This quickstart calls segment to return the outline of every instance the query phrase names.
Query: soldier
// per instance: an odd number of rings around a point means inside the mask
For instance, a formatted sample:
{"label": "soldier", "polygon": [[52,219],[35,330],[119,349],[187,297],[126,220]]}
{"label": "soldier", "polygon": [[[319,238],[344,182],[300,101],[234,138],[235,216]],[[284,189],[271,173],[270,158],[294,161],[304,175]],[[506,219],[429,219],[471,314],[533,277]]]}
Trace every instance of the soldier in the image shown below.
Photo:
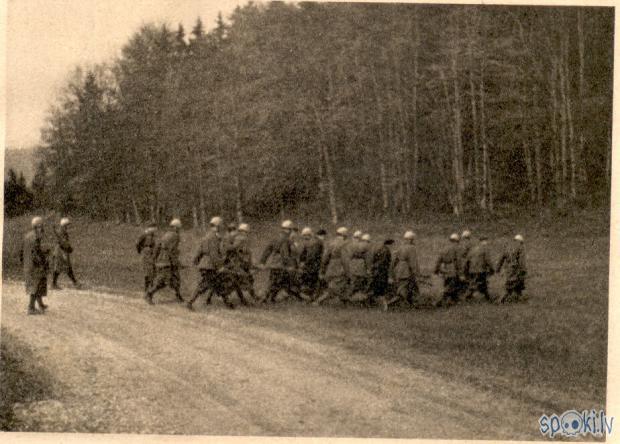
{"label": "soldier", "polygon": [[459,278],[461,287],[460,290],[460,297],[462,296],[464,301],[470,299],[472,295],[469,291],[471,284],[470,278],[465,270],[465,266],[469,252],[471,248],[471,231],[466,229],[462,232],[459,244],[459,263],[460,267],[459,272]]}
{"label": "soldier", "polygon": [[152,285],[155,273],[155,258],[154,256],[156,244],[155,236],[156,230],[156,225],[152,222],[140,236],[136,244],[137,253],[142,256],[144,277],[144,291],[147,292]]}
{"label": "soldier", "polygon": [[363,233],[359,230],[354,232],[352,241],[348,245],[347,252],[347,259],[350,265],[350,282],[347,297],[350,301],[357,292],[368,293],[369,278],[368,280],[371,265],[368,259],[369,242],[362,241]]}
{"label": "soldier", "polygon": [[[20,258],[23,265],[26,291],[30,297],[27,314],[32,315],[43,313],[47,309],[47,305],[43,303],[42,298],[47,295],[47,275],[49,268],[48,260],[49,250],[44,248],[42,244],[44,231],[42,218],[37,216],[32,219],[31,223],[32,229],[26,233],[23,239],[23,247],[20,253]],[[38,304],[41,311],[37,311],[35,303]]]}
{"label": "soldier", "polygon": [[237,227],[234,223],[228,224],[226,233],[220,238],[221,246],[222,253],[224,258],[223,266],[228,266],[230,261],[232,260],[233,248],[234,240],[238,232]]}
{"label": "soldier", "polygon": [[327,282],[327,292],[318,297],[313,303],[313,305],[318,305],[326,299],[336,297],[344,303],[348,302],[347,298],[348,276],[351,275],[346,251],[348,247],[347,242],[348,231],[346,227],[341,227],[336,230],[337,236],[326,246],[321,265],[321,274],[324,275]]}
{"label": "soldier", "polygon": [[389,275],[392,257],[390,246],[395,242],[391,239],[386,239],[378,249],[374,250],[371,249],[369,254],[371,258],[371,270],[370,291],[372,302],[381,304],[383,311],[387,311],[388,305],[387,300],[387,296],[389,289]]}
{"label": "soldier", "polygon": [[288,294],[296,297],[301,300],[303,299],[298,292],[294,282],[295,278],[295,272],[297,264],[291,248],[292,245],[290,237],[293,224],[290,220],[285,220],[281,225],[281,231],[279,236],[267,245],[260,260],[261,267],[270,269],[268,289],[262,302],[275,303],[278,294],[280,290],[285,290]]}
{"label": "soldier", "polygon": [[403,236],[404,242],[395,252],[392,267],[396,288],[396,294],[400,300],[407,300],[408,303],[413,306],[419,296],[419,288],[417,280],[420,272],[417,253],[415,245],[415,235],[413,231],[406,231]]}
{"label": "soldier", "polygon": [[[222,220],[219,216],[215,216],[210,221],[210,227],[207,233],[201,241],[198,249],[193,259],[193,263],[198,269],[200,274],[199,281],[194,291],[192,296],[187,303],[187,308],[193,311],[193,304],[200,295],[208,291],[216,292],[220,287],[218,280],[220,279],[219,273],[223,266],[226,259],[225,249],[228,250],[228,239],[224,239],[220,234],[220,230],[222,225]],[[226,305],[231,309],[235,307],[228,299],[228,293],[221,295],[224,299]],[[210,303],[211,294],[206,300]]]}
{"label": "soldier", "polygon": [[176,218],[171,221],[169,229],[156,244],[154,255],[155,261],[155,274],[152,285],[145,293],[145,300],[152,305],[154,293],[167,286],[174,290],[176,297],[179,302],[183,302],[180,292],[180,288],[181,284],[179,254],[180,232],[182,225],[180,220]]}
{"label": "soldier", "polygon": [[300,279],[301,289],[310,293],[311,300],[318,298],[320,289],[320,282],[319,277],[322,257],[324,249],[324,245],[320,236],[314,236],[311,227],[305,227],[301,232],[304,243],[300,258]]}
{"label": "soldier", "polygon": [[505,295],[497,301],[500,303],[509,301],[513,294],[515,295],[515,301],[526,301],[527,297],[523,297],[522,293],[525,288],[525,279],[527,274],[524,244],[524,239],[522,235],[518,234],[514,238],[513,245],[505,250],[500,259],[497,268],[497,273],[501,272],[502,267],[505,262],[507,270],[505,274],[506,278],[505,287]]}
{"label": "soldier", "polygon": [[57,244],[54,250],[53,259],[54,257],[54,267],[52,284],[52,288],[59,290],[62,288],[58,285],[58,279],[61,273],[66,273],[72,282],[75,288],[81,288],[81,287],[74,274],[72,266],[71,257],[73,250],[69,239],[68,228],[71,223],[69,219],[65,217],[60,220],[60,226],[58,230],[54,230],[56,235]]}
{"label": "soldier", "polygon": [[436,305],[438,306],[443,305],[448,306],[457,302],[460,288],[460,285],[458,273],[460,269],[460,264],[458,248],[459,238],[458,234],[454,233],[449,237],[450,243],[449,247],[440,254],[436,263],[435,270],[435,274],[444,276],[444,290],[442,299]]}
{"label": "soldier", "polygon": [[252,272],[253,264],[251,251],[249,247],[249,241],[248,237],[250,230],[250,226],[246,223],[241,223],[238,228],[232,244],[232,259],[230,269],[232,276],[232,286],[243,305],[250,305],[250,301],[244,296],[243,291],[247,291],[253,299],[251,300],[256,300],[256,295],[254,289],[254,278]]}
{"label": "soldier", "polygon": [[487,245],[487,237],[482,235],[478,244],[471,248],[467,256],[464,268],[465,275],[469,277],[469,287],[467,291],[466,299],[471,299],[476,292],[480,292],[484,296],[486,300],[490,302],[491,298],[488,291],[488,276],[492,275],[494,271],[490,258]]}

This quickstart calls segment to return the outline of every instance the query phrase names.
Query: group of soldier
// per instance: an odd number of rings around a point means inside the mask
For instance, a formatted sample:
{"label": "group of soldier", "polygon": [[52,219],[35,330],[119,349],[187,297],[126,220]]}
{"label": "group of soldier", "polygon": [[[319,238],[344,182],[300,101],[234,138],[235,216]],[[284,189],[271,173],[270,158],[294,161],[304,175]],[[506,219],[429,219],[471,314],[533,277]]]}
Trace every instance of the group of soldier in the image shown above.
{"label": "group of soldier", "polygon": [[[52,267],[52,289],[59,290],[58,279],[65,272],[76,288],[81,288],[81,284],[76,279],[72,265],[71,256],[73,249],[69,237],[68,229],[71,223],[70,219],[65,217],[60,220],[58,228],[54,228],[56,244],[52,252],[44,246],[43,240],[44,234],[44,226],[43,219],[38,216],[31,219],[31,230],[25,234],[20,252],[20,260],[23,265],[26,289],[29,296],[28,314],[43,314],[48,307],[42,300],[47,294],[47,277]],[[50,259],[52,263],[50,268]]]}
{"label": "group of soldier", "polygon": [[[191,311],[198,296],[206,294],[206,303],[210,305],[213,295],[221,297],[229,308],[236,307],[229,296],[236,294],[241,304],[248,305],[256,303],[274,304],[282,291],[302,301],[318,305],[329,299],[336,299],[345,304],[360,302],[387,310],[389,305],[401,301],[416,307],[420,305],[420,285],[428,282],[429,277],[420,272],[415,232],[409,230],[405,232],[401,243],[392,250],[393,240],[373,243],[369,234],[355,231],[349,239],[349,230],[345,227],[338,228],[333,239],[326,240],[327,232],[322,229],[314,233],[310,226],[300,230],[290,219],[282,222],[278,236],[269,242],[257,262],[253,261],[248,239],[250,228],[249,224],[230,225],[225,229],[222,218],[217,216],[211,219],[207,233],[201,240],[193,257],[193,264],[199,272],[198,281],[191,296],[185,301],[181,294],[181,286],[179,250],[181,223],[179,219],[172,220],[168,231],[157,239],[155,224],[150,225],[140,237],[136,245],[137,251],[143,258],[145,300],[152,305],[154,293],[167,286],[173,289],[179,302],[184,302]],[[490,302],[523,301],[526,273],[524,239],[520,234],[515,235],[512,243],[502,254],[496,268],[492,265],[486,236],[479,236],[475,243],[468,229],[459,236],[456,232],[450,236],[447,248],[439,255],[434,270],[435,274],[443,277],[444,290],[441,298],[432,305],[446,307],[456,303],[471,300],[477,292]],[[506,267],[505,293],[493,300],[488,290],[488,277]],[[259,298],[254,289],[254,270],[269,269],[268,288]]]}
{"label": "group of soldier", "polygon": [[[199,296],[206,293],[206,303],[210,304],[213,296],[221,297],[229,308],[235,307],[230,295],[236,294],[241,304],[248,305],[256,303],[274,304],[281,290],[302,301],[318,305],[329,299],[336,299],[345,304],[360,302],[387,310],[389,305],[401,301],[416,307],[420,305],[420,285],[428,282],[429,276],[420,272],[415,232],[409,230],[404,233],[402,241],[392,251],[393,239],[373,243],[369,234],[355,231],[350,238],[347,227],[338,227],[333,238],[327,241],[327,232],[321,228],[315,234],[309,226],[300,230],[290,219],[282,222],[278,235],[268,243],[258,261],[254,263],[249,243],[250,226],[245,223],[228,225],[225,230],[221,216],[211,218],[207,233],[200,241],[192,260],[199,273],[199,278],[190,297],[186,301],[181,294],[181,265],[179,252],[181,221],[173,218],[168,230],[158,237],[155,223],[148,226],[135,245],[142,258],[144,275],[144,298],[152,305],[154,293],[168,286],[174,290],[177,300],[185,303],[190,311]],[[481,235],[475,243],[469,230],[465,230],[460,236],[455,233],[450,236],[448,246],[438,257],[433,273],[443,278],[444,289],[442,297],[432,305],[445,307],[472,299],[477,292],[490,302],[524,301],[526,270],[523,238],[519,233],[502,254],[496,267],[492,265],[486,237]],[[47,295],[50,250],[43,246],[44,225],[42,217],[34,217],[31,222],[32,229],[24,236],[21,254],[27,292],[30,296],[28,314],[42,314],[47,307],[42,298]],[[55,231],[56,244],[52,256],[52,289],[59,289],[58,280],[61,273],[66,273],[77,289],[81,286],[74,274],[71,262],[72,249],[68,229],[71,221],[63,217]],[[488,289],[488,277],[505,269],[505,293],[493,300]],[[254,270],[269,269],[268,289],[259,298],[254,288]]]}

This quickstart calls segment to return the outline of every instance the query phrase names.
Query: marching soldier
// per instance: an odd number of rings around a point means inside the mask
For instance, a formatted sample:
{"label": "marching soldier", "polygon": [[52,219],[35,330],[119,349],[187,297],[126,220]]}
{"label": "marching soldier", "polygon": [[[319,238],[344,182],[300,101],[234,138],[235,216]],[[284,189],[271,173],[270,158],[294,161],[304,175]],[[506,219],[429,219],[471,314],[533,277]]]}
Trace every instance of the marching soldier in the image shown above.
{"label": "marching soldier", "polygon": [[58,279],[61,273],[66,273],[72,282],[75,288],[81,288],[81,287],[74,274],[72,266],[71,257],[73,250],[69,237],[68,228],[71,223],[69,219],[65,217],[60,220],[60,226],[58,230],[54,230],[56,235],[57,244],[54,250],[53,256],[54,260],[54,267],[52,285],[52,289],[62,289],[58,284]]}
{"label": "marching soldier", "polygon": [[348,291],[347,298],[351,300],[354,295],[358,292],[367,293],[369,283],[368,278],[370,269],[370,265],[368,258],[369,242],[362,241],[363,233],[358,230],[353,234],[353,238],[347,248],[347,259],[350,264],[350,283]]}
{"label": "marching soldier", "polygon": [[290,237],[293,224],[290,220],[285,220],[281,225],[281,231],[279,236],[267,245],[264,251],[260,261],[261,266],[270,269],[268,289],[262,302],[275,303],[277,295],[280,290],[284,290],[290,295],[292,295],[301,300],[303,300],[295,285],[295,273],[297,264],[291,248],[292,245]]}
{"label": "marching soldier", "polygon": [[388,305],[387,300],[387,296],[389,289],[389,275],[392,258],[390,247],[394,242],[392,239],[386,239],[377,250],[370,250],[371,264],[370,294],[373,302],[381,304],[383,311],[387,311]]}
{"label": "marching soldier", "polygon": [[469,291],[471,284],[470,276],[466,273],[465,266],[469,252],[472,247],[471,242],[471,232],[467,229],[462,232],[459,244],[459,263],[460,267],[459,272],[459,278],[461,286],[461,294],[465,300],[470,299],[471,295]]}
{"label": "marching soldier", "polygon": [[180,274],[179,248],[180,238],[181,220],[175,218],[171,221],[169,229],[156,244],[154,255],[155,259],[155,274],[152,285],[145,293],[145,299],[149,304],[153,305],[153,294],[167,286],[174,290],[176,297],[179,302],[183,302],[180,292],[181,281]]}
{"label": "marching soldier", "polygon": [[319,276],[324,247],[323,241],[318,235],[314,236],[311,227],[305,227],[301,232],[304,243],[300,258],[300,277],[301,289],[310,293],[311,299],[315,299],[319,296],[320,286]]}
{"label": "marching soldier", "polygon": [[346,251],[348,231],[346,227],[341,227],[336,230],[337,236],[326,246],[321,265],[321,272],[325,277],[328,287],[326,293],[318,297],[312,304],[318,305],[326,299],[336,297],[344,303],[347,301],[346,297],[348,282],[347,277],[351,275]]}
{"label": "marching soldier", "polygon": [[232,258],[231,269],[234,289],[243,305],[250,305],[250,301],[247,300],[242,291],[247,291],[253,299],[251,300],[256,300],[256,295],[254,289],[254,278],[252,272],[253,264],[251,251],[249,247],[249,241],[248,237],[250,230],[250,226],[246,223],[241,223],[238,228],[232,244]]}
{"label": "marching soldier", "polygon": [[[23,247],[20,253],[20,258],[23,265],[26,292],[29,296],[28,314],[32,315],[43,313],[47,307],[43,302],[42,298],[47,295],[47,276],[49,268],[48,260],[49,250],[44,248],[42,244],[44,231],[42,218],[37,216],[32,219],[31,223],[32,229],[26,233],[23,239]],[[41,311],[36,310],[37,303]]]}
{"label": "marching soldier", "polygon": [[413,306],[419,296],[419,288],[417,280],[420,273],[417,251],[415,245],[415,234],[411,231],[406,231],[403,237],[405,242],[395,251],[392,268],[396,287],[396,294],[400,300],[407,300],[408,303]]}
{"label": "marching soldier", "polygon": [[435,274],[444,276],[444,290],[442,299],[436,305],[443,305],[448,306],[457,302],[460,288],[459,274],[460,264],[459,253],[458,248],[459,238],[458,234],[454,233],[449,237],[450,243],[449,247],[440,254],[436,263],[435,270]]}
{"label": "marching soldier", "polygon": [[490,259],[487,244],[487,237],[482,235],[478,244],[471,248],[467,256],[464,268],[465,274],[469,279],[469,287],[466,295],[466,299],[471,299],[476,291],[484,295],[485,299],[490,302],[491,298],[488,291],[488,277],[494,273],[494,269]]}
{"label": "marching soldier", "polygon": [[497,266],[497,273],[501,272],[503,264],[506,264],[506,269],[505,294],[498,302],[508,302],[514,293],[515,299],[518,303],[521,300],[525,301],[528,298],[523,297],[522,293],[525,288],[525,279],[527,274],[524,244],[524,239],[522,235],[517,234],[511,247],[507,248],[502,255]]}
{"label": "marching soldier", "polygon": [[156,228],[155,224],[152,222],[140,236],[136,244],[137,253],[142,256],[144,277],[144,291],[147,292],[152,285],[155,273],[155,258],[154,256],[156,244],[155,236]]}
{"label": "marching soldier", "polygon": [[234,253],[233,246],[236,235],[238,235],[237,226],[233,223],[228,224],[226,233],[220,237],[221,248],[224,259],[224,265],[228,266],[230,261],[232,260],[232,254]]}
{"label": "marching soldier", "polygon": [[[224,240],[220,234],[222,219],[216,215],[210,222],[210,227],[207,233],[201,241],[198,249],[193,259],[193,263],[198,269],[200,274],[199,281],[194,291],[192,296],[187,303],[187,308],[193,311],[193,304],[200,295],[208,291],[215,292],[219,289],[219,271],[224,265],[226,258],[224,250],[227,246],[228,240]],[[235,307],[229,300],[227,294],[222,294],[226,305],[231,309]],[[210,303],[210,295],[206,301]]]}

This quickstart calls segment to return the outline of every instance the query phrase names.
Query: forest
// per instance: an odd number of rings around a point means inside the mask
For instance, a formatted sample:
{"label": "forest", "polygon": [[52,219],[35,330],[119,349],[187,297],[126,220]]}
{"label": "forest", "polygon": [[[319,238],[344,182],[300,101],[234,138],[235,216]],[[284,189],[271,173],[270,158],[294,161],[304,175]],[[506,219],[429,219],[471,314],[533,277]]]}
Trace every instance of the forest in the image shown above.
{"label": "forest", "polygon": [[342,3],[249,3],[222,17],[208,31],[199,17],[186,32],[182,24],[144,24],[126,43],[117,58],[95,66],[80,66],[70,73],[42,129],[32,190],[38,203],[64,213],[135,223],[181,216],[191,226],[204,226],[215,213],[230,218],[267,218],[303,207],[333,223],[350,216],[408,218],[423,212],[481,216],[510,210],[535,214],[543,210],[610,205],[614,8]]}

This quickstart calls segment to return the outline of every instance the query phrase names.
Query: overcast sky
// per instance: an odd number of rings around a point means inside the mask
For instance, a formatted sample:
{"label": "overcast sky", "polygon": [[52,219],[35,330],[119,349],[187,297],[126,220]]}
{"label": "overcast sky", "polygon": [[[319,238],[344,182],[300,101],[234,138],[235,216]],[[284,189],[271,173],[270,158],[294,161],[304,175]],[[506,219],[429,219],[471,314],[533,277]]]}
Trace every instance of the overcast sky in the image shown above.
{"label": "overcast sky", "polygon": [[7,64],[6,72],[7,100],[6,137],[7,147],[26,147],[37,143],[47,110],[71,69],[77,65],[89,64],[111,60],[134,32],[138,30],[141,24],[156,21],[166,22],[174,26],[181,22],[188,33],[199,15],[208,30],[212,27],[219,11],[226,17],[239,5],[246,4],[244,0],[7,0]]}

